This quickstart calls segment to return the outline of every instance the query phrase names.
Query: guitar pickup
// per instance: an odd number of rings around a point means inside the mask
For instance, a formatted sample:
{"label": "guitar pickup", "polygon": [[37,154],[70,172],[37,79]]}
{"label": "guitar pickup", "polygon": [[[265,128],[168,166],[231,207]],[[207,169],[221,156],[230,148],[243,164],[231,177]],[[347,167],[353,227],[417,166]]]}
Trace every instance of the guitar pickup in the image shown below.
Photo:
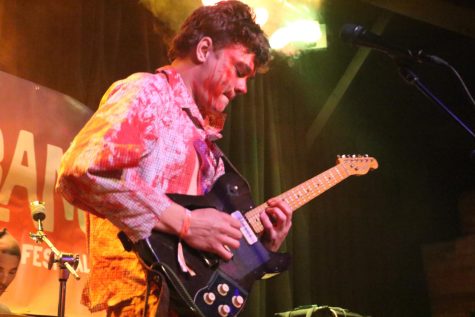
{"label": "guitar pickup", "polygon": [[241,213],[240,211],[236,211],[231,214],[231,216],[240,221],[241,225],[240,229],[245,239],[250,246],[258,241],[258,239],[256,235],[248,223],[245,218]]}

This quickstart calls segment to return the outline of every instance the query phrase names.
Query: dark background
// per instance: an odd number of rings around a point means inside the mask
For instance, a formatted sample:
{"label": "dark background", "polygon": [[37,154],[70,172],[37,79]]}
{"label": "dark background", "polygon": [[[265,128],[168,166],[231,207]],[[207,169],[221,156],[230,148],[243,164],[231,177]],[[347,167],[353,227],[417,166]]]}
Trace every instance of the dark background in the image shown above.
{"label": "dark background", "polygon": [[[328,29],[328,46],[326,50],[308,51],[292,57],[276,56],[268,73],[253,80],[249,85],[249,94],[233,102],[221,146],[249,180],[259,203],[333,166],[337,154],[369,154],[379,161],[379,169],[365,176],[349,179],[295,213],[293,229],[284,247],[293,254],[293,265],[289,273],[256,286],[245,316],[268,316],[301,305],[315,304],[345,307],[355,312],[375,316],[431,316],[431,305],[422,252],[425,246],[462,238],[471,233],[461,220],[459,204],[462,198],[475,195],[475,176],[474,139],[440,108],[403,81],[394,62],[380,52],[371,52],[358,71],[320,133],[306,141],[310,128],[357,52],[357,48],[341,43],[338,34],[342,24],[353,23],[371,27],[383,16],[389,21],[381,34],[386,40],[404,47],[422,49],[445,59],[458,70],[472,91],[475,82],[474,61],[475,51],[474,24],[462,29],[439,26],[389,11],[363,1],[326,0],[321,9],[321,17]],[[72,96],[94,110],[107,87],[114,81],[138,71],[151,71],[168,62],[163,38],[167,29],[136,1],[32,1],[0,0],[0,70],[32,81]],[[475,130],[475,107],[470,104],[454,74],[446,68],[435,65],[414,65],[419,77],[471,127]],[[475,16],[473,3],[468,1],[433,1],[457,7]],[[429,12],[436,12],[430,1],[425,1]]]}

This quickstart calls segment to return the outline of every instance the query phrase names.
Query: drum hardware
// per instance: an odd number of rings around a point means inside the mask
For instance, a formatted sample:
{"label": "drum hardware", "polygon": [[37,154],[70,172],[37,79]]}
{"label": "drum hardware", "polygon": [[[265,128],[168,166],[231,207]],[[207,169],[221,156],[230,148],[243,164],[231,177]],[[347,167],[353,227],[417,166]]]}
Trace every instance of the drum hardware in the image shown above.
{"label": "drum hardware", "polygon": [[45,242],[51,250],[51,251],[48,263],[48,268],[50,271],[54,263],[57,263],[59,270],[59,279],[60,285],[58,307],[58,317],[64,317],[65,312],[66,292],[66,283],[70,274],[78,281],[80,278],[76,271],[79,263],[79,255],[75,255],[59,251],[47,237],[43,230],[42,221],[46,218],[45,211],[46,211],[44,202],[34,201],[30,203],[33,220],[37,221],[38,226],[38,230],[35,234],[30,232],[29,236],[37,243]]}

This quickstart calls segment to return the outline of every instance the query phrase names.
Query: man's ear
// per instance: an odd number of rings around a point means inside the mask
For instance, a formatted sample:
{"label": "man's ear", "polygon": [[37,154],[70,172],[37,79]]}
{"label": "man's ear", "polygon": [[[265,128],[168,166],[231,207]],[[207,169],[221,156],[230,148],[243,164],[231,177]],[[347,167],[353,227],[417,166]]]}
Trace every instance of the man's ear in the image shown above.
{"label": "man's ear", "polygon": [[213,42],[211,38],[207,36],[206,36],[202,38],[201,39],[196,46],[195,53],[195,57],[197,62],[201,63],[205,62],[213,49]]}

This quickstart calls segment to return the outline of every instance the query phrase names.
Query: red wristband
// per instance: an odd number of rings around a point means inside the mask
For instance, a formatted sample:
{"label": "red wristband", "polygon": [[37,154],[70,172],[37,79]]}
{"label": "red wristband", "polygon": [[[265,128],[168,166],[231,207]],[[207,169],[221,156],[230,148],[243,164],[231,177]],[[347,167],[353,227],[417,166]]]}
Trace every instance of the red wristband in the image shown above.
{"label": "red wristband", "polygon": [[185,212],[181,229],[179,235],[180,240],[184,238],[188,233],[190,225],[191,219],[191,214],[190,210],[186,209]]}

